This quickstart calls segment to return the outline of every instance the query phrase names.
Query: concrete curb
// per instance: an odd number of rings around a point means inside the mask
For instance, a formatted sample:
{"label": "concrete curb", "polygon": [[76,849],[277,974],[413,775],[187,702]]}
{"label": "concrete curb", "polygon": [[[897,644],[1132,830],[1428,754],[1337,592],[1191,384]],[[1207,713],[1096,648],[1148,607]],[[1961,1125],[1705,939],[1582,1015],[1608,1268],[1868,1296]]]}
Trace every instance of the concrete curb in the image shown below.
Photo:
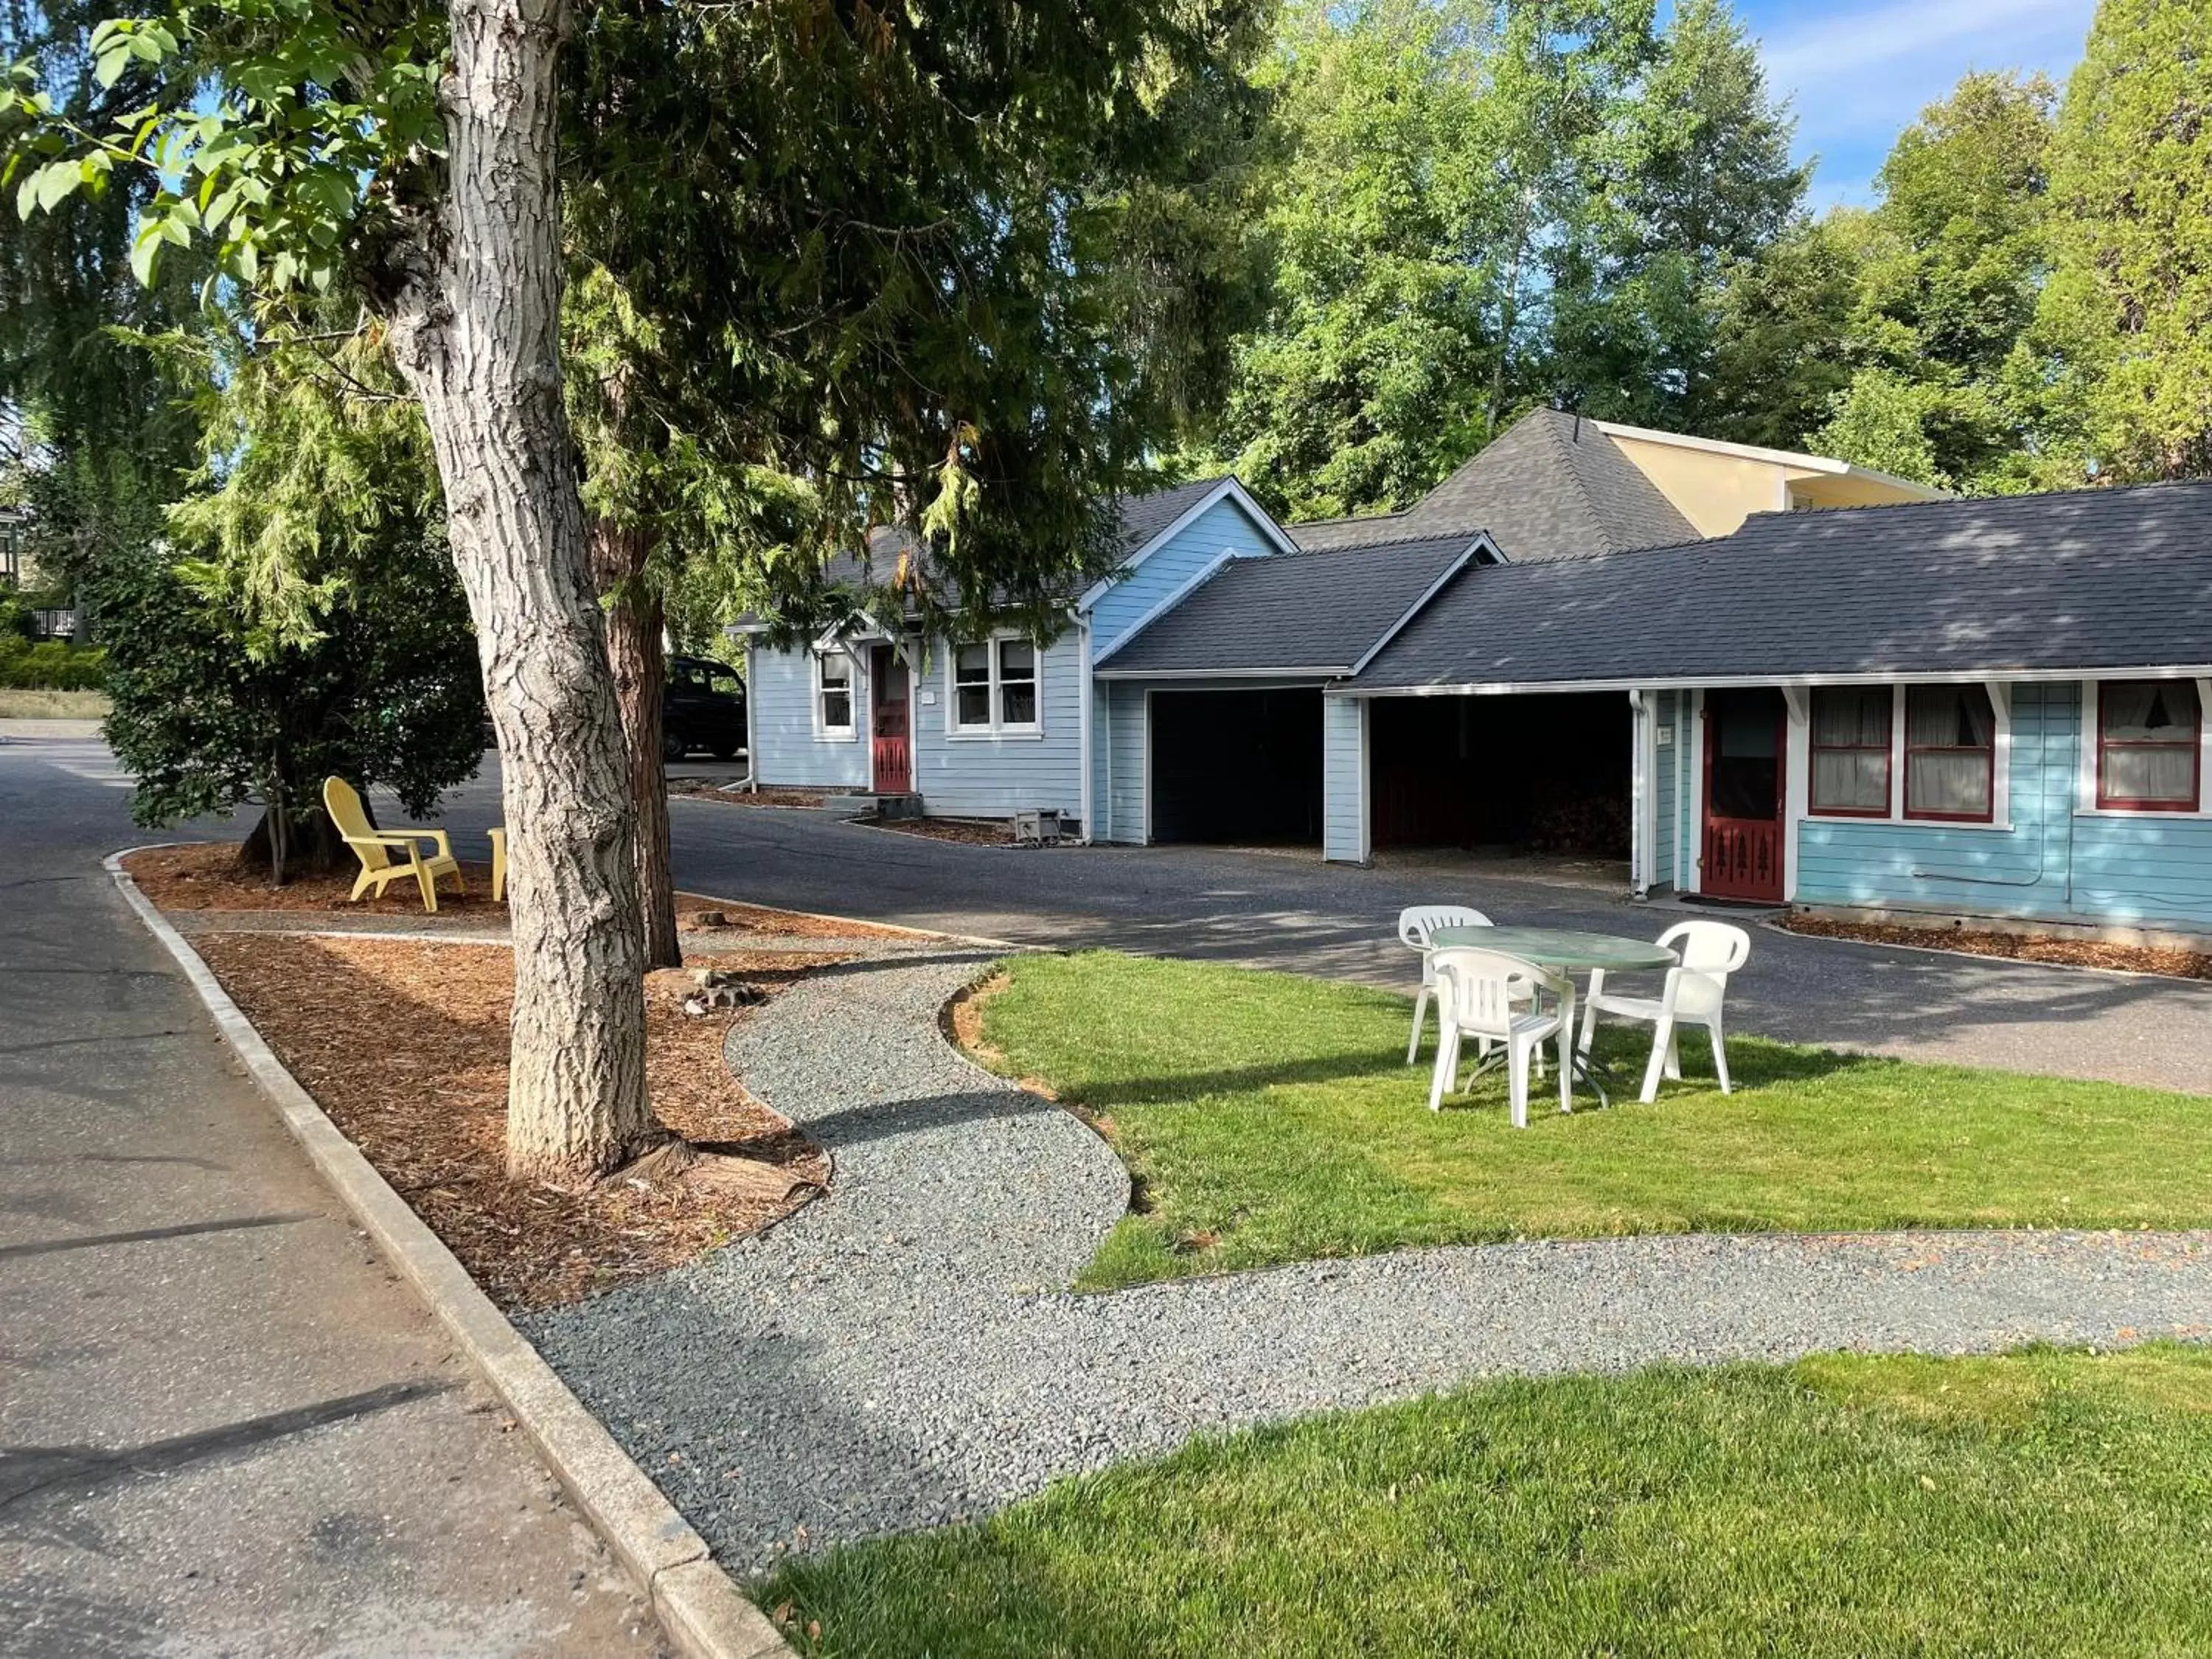
{"label": "concrete curb", "polygon": [[465,1269],[289,1074],[190,945],[155,909],[121,865],[132,848],[107,857],[105,866],[142,922],[179,963],[222,1035],[254,1078],[317,1169],[390,1261],[412,1283],[528,1436],[568,1496],[646,1591],[672,1644],[694,1659],[796,1659],[777,1630],[713,1559],[706,1543],[469,1276]]}

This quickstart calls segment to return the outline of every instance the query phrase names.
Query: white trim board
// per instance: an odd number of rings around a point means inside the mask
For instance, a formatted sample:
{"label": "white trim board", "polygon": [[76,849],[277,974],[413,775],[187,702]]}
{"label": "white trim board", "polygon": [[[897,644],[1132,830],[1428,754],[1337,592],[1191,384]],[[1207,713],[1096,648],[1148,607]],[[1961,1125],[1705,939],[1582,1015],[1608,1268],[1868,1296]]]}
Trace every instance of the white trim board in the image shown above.
{"label": "white trim board", "polygon": [[1224,478],[1178,517],[1124,558],[1109,574],[1095,582],[1077,601],[1077,611],[1086,611],[1145,560],[1224,498],[1232,498],[1279,552],[1295,553],[1302,550],[1233,475]]}
{"label": "white trim board", "polygon": [[1438,684],[1417,686],[1346,687],[1340,695],[1357,697],[1469,696],[1517,696],[1623,691],[1638,689],[1689,690],[1791,686],[1980,683],[1996,679],[2025,684],[2069,683],[2091,679],[2212,678],[2212,664],[2054,669],[1980,668],[1956,671],[1899,669],[1811,674],[1693,675],[1659,678],[1628,678]]}

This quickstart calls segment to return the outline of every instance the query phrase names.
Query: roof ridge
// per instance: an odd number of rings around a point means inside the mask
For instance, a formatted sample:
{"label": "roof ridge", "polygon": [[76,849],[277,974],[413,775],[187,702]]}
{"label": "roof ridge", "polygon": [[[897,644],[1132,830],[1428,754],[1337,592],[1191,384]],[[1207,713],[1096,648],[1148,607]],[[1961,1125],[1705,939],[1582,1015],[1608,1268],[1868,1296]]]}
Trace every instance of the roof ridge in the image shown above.
{"label": "roof ridge", "polygon": [[1980,495],[1951,495],[1929,499],[1818,506],[1791,509],[1764,509],[1747,515],[1747,524],[1753,519],[1774,520],[1801,514],[1832,515],[1905,509],[1942,509],[1972,506],[1987,507],[2029,501],[2045,501],[2062,496],[2108,496],[2162,489],[2180,489],[2212,485],[2212,477],[2145,480],[2125,483],[2086,484],[2055,489],[2009,492]]}
{"label": "roof ridge", "polygon": [[[1568,417],[1566,413],[1547,405],[1531,414],[1541,413],[1559,417],[1544,422],[1545,428],[1558,448],[1565,470],[1572,483],[1575,495],[1595,533],[1591,538],[1607,553],[1624,550],[1615,544],[1603,514],[1599,511],[1574,453],[1575,442],[1569,440],[1560,423]],[[1609,435],[1599,433],[1609,445],[1613,442]],[[1579,428],[1581,416],[1572,416]]]}

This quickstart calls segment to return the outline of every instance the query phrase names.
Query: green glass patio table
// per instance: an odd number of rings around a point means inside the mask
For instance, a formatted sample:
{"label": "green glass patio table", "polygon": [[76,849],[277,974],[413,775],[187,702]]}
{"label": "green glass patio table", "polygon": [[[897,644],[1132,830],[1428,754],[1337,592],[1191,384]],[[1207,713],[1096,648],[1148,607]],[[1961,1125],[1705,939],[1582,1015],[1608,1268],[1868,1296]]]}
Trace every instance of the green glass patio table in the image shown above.
{"label": "green glass patio table", "polygon": [[1560,971],[1580,972],[1595,969],[1610,972],[1663,969],[1678,964],[1677,952],[1646,940],[1578,930],[1542,927],[1462,926],[1436,928],[1429,937],[1431,948],[1468,947],[1493,951]]}
{"label": "green glass patio table", "polygon": [[[1581,930],[1521,927],[1462,926],[1436,928],[1430,934],[1431,949],[1468,947],[1495,951],[1565,973],[1595,971],[1621,972],[1671,968],[1680,962],[1676,951],[1646,940]],[[1576,1076],[1590,1087],[1602,1106],[1610,1105],[1609,1085],[1618,1082],[1603,1062],[1582,1053],[1577,1044],[1571,1057]],[[1502,1047],[1479,1065],[1474,1075],[1480,1076],[1503,1060]]]}

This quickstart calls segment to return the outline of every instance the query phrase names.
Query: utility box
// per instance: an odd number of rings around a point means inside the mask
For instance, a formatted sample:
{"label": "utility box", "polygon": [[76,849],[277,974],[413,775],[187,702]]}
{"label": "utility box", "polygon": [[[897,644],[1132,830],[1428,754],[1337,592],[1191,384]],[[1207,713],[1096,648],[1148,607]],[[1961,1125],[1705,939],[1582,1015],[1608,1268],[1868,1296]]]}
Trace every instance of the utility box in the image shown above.
{"label": "utility box", "polygon": [[1017,811],[1013,817],[1014,843],[1022,846],[1042,846],[1057,844],[1061,836],[1061,814],[1055,809]]}

